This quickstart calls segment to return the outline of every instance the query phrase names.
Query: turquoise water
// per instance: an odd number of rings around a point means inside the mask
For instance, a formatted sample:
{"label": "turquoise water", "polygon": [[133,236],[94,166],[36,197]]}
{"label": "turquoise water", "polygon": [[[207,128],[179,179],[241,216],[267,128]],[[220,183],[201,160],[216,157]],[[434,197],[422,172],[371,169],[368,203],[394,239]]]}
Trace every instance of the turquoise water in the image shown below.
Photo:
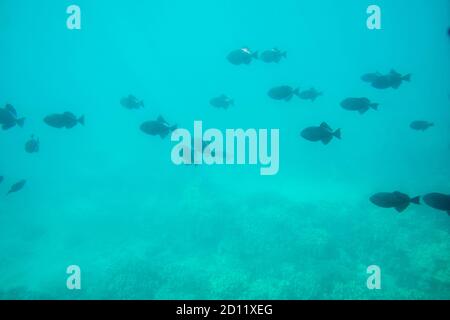
{"label": "turquoise water", "polygon": [[[368,199],[375,192],[399,190],[413,196],[434,192],[450,193],[450,76],[449,1],[281,0],[128,1],[76,0],[82,11],[82,30],[66,29],[66,9],[73,1],[0,0],[0,104],[11,103],[26,120],[24,127],[0,132],[0,174],[6,178],[0,185],[0,194],[5,194],[13,183],[26,178],[25,189],[0,199],[0,299],[450,299],[450,219],[444,212],[413,204],[403,213],[374,206]],[[155,119],[159,115],[183,128],[192,128],[193,120],[201,120],[207,128],[280,128],[280,172],[275,176],[260,176],[258,166],[175,166],[169,158],[173,142],[144,134],[138,129],[142,122]],[[277,47],[288,52],[288,58],[275,65],[254,60],[250,66],[233,66],[226,59],[227,53],[245,45],[257,51]],[[387,73],[393,68],[403,74],[412,73],[412,81],[403,83],[399,90],[377,90],[360,80],[361,74],[377,71]],[[266,93],[272,87],[286,84],[306,89],[312,86],[325,93],[313,103],[294,98],[288,103],[271,100]],[[300,130],[324,122],[342,130],[342,138],[326,146],[301,139]],[[86,116],[86,125],[62,131],[49,127],[42,120],[46,115],[67,111]],[[346,97],[365,97],[381,104],[378,110],[361,115],[343,110],[338,104]],[[366,29],[366,7],[372,3],[382,7],[382,30]],[[66,289],[66,267],[78,264],[82,273],[82,291]],[[366,267],[377,264],[381,269],[381,290],[368,290]],[[235,98],[235,105],[227,110],[212,108],[208,100],[223,93]],[[120,105],[120,98],[132,94],[145,101],[145,109],[127,110]],[[26,154],[23,146],[32,133],[40,138],[40,153]],[[436,125],[424,133],[409,129],[412,120],[429,120]]]}

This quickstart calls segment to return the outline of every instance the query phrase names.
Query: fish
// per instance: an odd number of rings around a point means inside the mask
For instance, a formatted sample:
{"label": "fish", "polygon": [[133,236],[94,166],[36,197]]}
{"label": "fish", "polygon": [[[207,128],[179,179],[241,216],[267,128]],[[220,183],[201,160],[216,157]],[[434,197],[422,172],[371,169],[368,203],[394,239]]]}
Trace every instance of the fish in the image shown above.
{"label": "fish", "polygon": [[410,82],[411,78],[410,74],[403,76],[394,70],[391,70],[390,74],[380,76],[371,83],[373,88],[382,89],[386,89],[391,88],[398,89],[403,81],[405,81]]}
{"label": "fish", "polygon": [[290,101],[294,95],[299,96],[300,95],[299,88],[295,88],[295,89],[289,86],[285,85],[281,86],[275,87],[268,91],[268,96],[273,99],[276,100],[281,100]]}
{"label": "fish", "polygon": [[403,75],[402,75],[394,70],[391,70],[390,75],[389,73],[391,83],[391,87],[394,89],[398,89],[402,83],[403,81],[410,82],[411,80],[411,74]]}
{"label": "fish", "polygon": [[253,52],[248,48],[242,48],[233,51],[228,54],[227,59],[231,64],[236,65],[243,65],[241,64],[249,65],[254,59],[258,59],[258,52]]}
{"label": "fish", "polygon": [[0,176],[0,183],[2,183],[4,179],[4,177],[2,176]]}
{"label": "fish", "polygon": [[392,84],[391,83],[391,78],[388,76],[384,75],[379,77],[372,82],[371,81],[372,87],[379,89],[386,89],[391,88]]}
{"label": "fish", "polygon": [[376,73],[368,73],[361,76],[361,80],[365,82],[371,83],[378,79],[378,78],[382,76],[379,72],[374,72]]}
{"label": "fish", "polygon": [[234,100],[223,94],[222,95],[214,98],[210,100],[210,105],[215,107],[218,108],[228,109],[230,106],[234,106]]}
{"label": "fish", "polygon": [[39,152],[40,144],[39,138],[35,138],[33,134],[27,142],[26,141],[25,148],[26,152],[32,154],[30,153],[35,153]]}
{"label": "fish", "polygon": [[402,212],[412,203],[419,205],[420,203],[420,196],[415,197],[411,198],[407,195],[398,191],[393,192],[383,192],[374,194],[370,197],[370,201],[375,205],[379,207],[386,208],[393,208],[400,213]]}
{"label": "fish", "polygon": [[134,96],[130,94],[128,97],[125,97],[120,100],[121,105],[125,108],[130,109],[137,109],[142,108],[144,107],[144,103],[143,100],[139,100]]}
{"label": "fish", "polygon": [[1,124],[3,130],[7,130],[17,125],[18,126],[22,128],[24,126],[25,118],[17,118],[17,113],[14,107],[10,104],[6,104],[4,108],[0,108],[0,126]]}
{"label": "fish", "polygon": [[327,145],[333,138],[341,139],[341,129],[337,129],[336,131],[333,131],[329,125],[324,122],[319,126],[308,127],[301,132],[301,136],[305,139],[312,142],[316,142],[321,141],[323,144]]}
{"label": "fish", "polygon": [[311,100],[313,103],[319,96],[323,95],[323,93],[318,91],[314,88],[311,88],[311,89],[300,92],[300,94],[298,95],[300,99],[307,100]]}
{"label": "fish", "polygon": [[357,111],[361,114],[363,114],[369,110],[370,108],[374,110],[377,110],[379,105],[378,103],[373,103],[367,98],[345,98],[340,104],[343,109],[351,111]]}
{"label": "fish", "polygon": [[[194,163],[195,157],[197,155],[202,157],[206,147],[212,143],[212,141],[206,141],[202,139],[194,139],[192,136],[190,143],[191,144],[185,144],[183,150],[180,154],[183,158],[186,164],[197,166],[198,165]],[[185,154],[184,151],[188,151]]]}
{"label": "fish", "polygon": [[72,113],[70,112],[65,112],[61,114],[53,114],[48,116],[44,118],[44,122],[48,125],[55,128],[64,128],[69,129],[75,127],[78,123],[84,126],[85,124],[85,118],[86,117],[82,116],[78,118]]}
{"label": "fish", "polygon": [[10,189],[7,194],[8,195],[12,193],[15,193],[19,191],[25,186],[26,182],[26,180],[22,180],[12,185]]}
{"label": "fish", "polygon": [[439,193],[431,193],[424,196],[423,195],[423,200],[426,204],[432,208],[439,210],[444,211],[449,215],[450,215],[450,195]]}
{"label": "fish", "polygon": [[420,131],[424,131],[434,126],[434,123],[433,123],[426,121],[420,120],[418,121],[414,121],[410,123],[410,128],[414,130]]}
{"label": "fish", "polygon": [[165,121],[163,117],[159,116],[156,121],[148,121],[143,123],[140,127],[141,131],[145,133],[146,134],[153,136],[157,136],[158,135],[163,139],[171,132],[177,129],[177,125],[170,126],[167,121]]}
{"label": "fish", "polygon": [[260,56],[260,60],[266,63],[278,63],[280,62],[282,58],[287,58],[287,52],[283,52],[276,48],[272,48],[274,49],[267,50],[262,52]]}

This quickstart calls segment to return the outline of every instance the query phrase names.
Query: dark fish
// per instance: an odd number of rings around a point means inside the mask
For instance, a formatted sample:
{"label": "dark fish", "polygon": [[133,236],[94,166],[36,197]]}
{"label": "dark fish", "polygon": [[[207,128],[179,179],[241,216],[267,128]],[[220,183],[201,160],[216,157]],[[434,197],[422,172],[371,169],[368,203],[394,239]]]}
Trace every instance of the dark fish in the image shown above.
{"label": "dark fish", "polygon": [[445,211],[450,215],[450,195],[448,195],[440,193],[431,193],[424,196],[423,199],[426,204],[431,207],[438,210]]}
{"label": "dark fish", "polygon": [[215,106],[213,107],[219,108],[228,109],[229,107],[234,105],[234,100],[225,95],[221,95],[210,100],[210,105]]}
{"label": "dark fish", "polygon": [[17,118],[17,113],[13,106],[10,104],[6,104],[4,108],[0,108],[0,126],[1,124],[3,130],[7,130],[17,125],[22,128],[24,125],[25,118]]}
{"label": "dark fish", "polygon": [[35,153],[39,152],[40,143],[39,139],[34,137],[34,135],[32,135],[30,139],[30,140],[27,141],[25,145],[25,149],[27,153]]}
{"label": "dark fish", "polygon": [[129,97],[125,97],[120,100],[121,105],[125,108],[130,109],[137,109],[142,108],[144,107],[144,103],[142,100],[138,100],[135,96],[131,95],[127,96]]}
{"label": "dark fish", "polygon": [[295,88],[295,89],[289,86],[279,86],[271,89],[270,89],[268,93],[269,97],[275,100],[281,100],[290,101],[294,95],[299,96],[299,88]]}
{"label": "dark fish", "polygon": [[155,136],[158,135],[163,139],[171,132],[177,129],[176,125],[172,126],[168,126],[170,125],[161,117],[160,115],[156,121],[148,121],[143,123],[140,128],[143,132],[149,135]]}
{"label": "dark fish", "polygon": [[434,126],[434,123],[428,122],[429,121],[425,121],[419,120],[421,121],[415,121],[411,122],[410,127],[411,129],[419,131],[424,131],[433,126]]}
{"label": "dark fish", "polygon": [[6,194],[8,195],[12,193],[18,192],[19,191],[25,186],[26,182],[26,180],[22,180],[12,185],[8,193]]}
{"label": "dark fish", "polygon": [[[191,138],[191,140],[190,145],[185,145],[185,146],[186,151],[188,151],[185,155],[184,151],[185,151],[183,148],[183,152],[180,152],[180,156],[185,160],[185,163],[192,165],[197,166],[194,162],[196,154],[203,156],[206,147],[212,143],[212,141],[207,141],[198,139],[198,140]],[[201,146],[197,146],[198,143]]]}
{"label": "dark fish", "polygon": [[403,76],[399,73],[394,70],[392,70],[390,74],[389,73],[391,83],[391,87],[395,89],[398,89],[404,80],[405,81],[410,82],[411,80],[411,74],[408,74]]}
{"label": "dark fish", "polygon": [[268,63],[278,63],[280,62],[282,58],[287,58],[287,52],[283,52],[276,48],[274,48],[270,50],[267,50],[261,53],[260,58],[263,62]]}
{"label": "dark fish", "polygon": [[340,103],[341,107],[347,110],[352,111],[357,111],[361,114],[363,114],[369,110],[371,108],[375,110],[377,110],[379,104],[370,102],[370,100],[366,98],[347,98]]}
{"label": "dark fish", "polygon": [[410,203],[420,204],[420,196],[411,198],[407,195],[397,191],[395,192],[386,192],[378,193],[374,195],[370,198],[370,201],[377,206],[384,208],[395,208],[398,212],[402,212],[408,207]]}
{"label": "dark fish", "polygon": [[326,145],[327,144],[331,141],[333,137],[340,139],[341,139],[341,130],[339,129],[335,131],[333,131],[329,125],[327,123],[323,122],[320,126],[316,127],[309,127],[305,129],[301,132],[301,136],[307,140],[314,142],[316,142],[320,141],[324,144]]}
{"label": "dark fish", "polygon": [[84,116],[77,118],[73,113],[69,112],[65,112],[61,114],[53,114],[48,116],[44,118],[44,122],[48,125],[55,128],[64,128],[69,129],[74,127],[79,123],[84,126],[85,122],[85,120]]}
{"label": "dark fish", "polygon": [[319,96],[323,95],[323,93],[318,91],[314,88],[311,88],[311,89],[303,91],[299,94],[299,98],[306,100],[310,100],[314,102]]}
{"label": "dark fish", "polygon": [[384,75],[379,77],[372,82],[371,83],[374,88],[381,89],[386,89],[391,88],[392,84],[391,83],[391,78],[388,76]]}
{"label": "dark fish", "polygon": [[0,176],[0,183],[2,183],[4,179],[4,177],[2,176]]}
{"label": "dark fish", "polygon": [[387,75],[383,75],[379,77],[372,82],[372,86],[375,88],[380,89],[386,89],[391,88],[398,89],[403,81],[407,81],[408,83],[411,79],[411,75],[410,74],[403,76],[395,71],[393,70]]}
{"label": "dark fish", "polygon": [[227,57],[227,60],[231,63],[235,65],[240,65],[245,64],[247,65],[251,63],[253,59],[258,59],[258,52],[253,52],[248,48],[240,48],[242,49],[235,50],[229,53]]}
{"label": "dark fish", "polygon": [[382,76],[379,72],[375,72],[377,73],[368,73],[361,76],[361,80],[365,82],[371,83],[378,79],[378,78]]}

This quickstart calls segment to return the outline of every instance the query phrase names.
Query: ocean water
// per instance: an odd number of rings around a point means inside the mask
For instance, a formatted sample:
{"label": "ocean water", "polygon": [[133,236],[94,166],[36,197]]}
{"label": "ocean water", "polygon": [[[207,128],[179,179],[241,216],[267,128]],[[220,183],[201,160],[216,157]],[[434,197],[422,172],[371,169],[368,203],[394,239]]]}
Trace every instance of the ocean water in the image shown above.
{"label": "ocean water", "polygon": [[[450,2],[446,0],[348,0],[344,1],[324,0],[202,0],[132,1],[0,0],[0,105],[11,103],[26,120],[24,127],[0,131],[0,174],[6,178],[0,185],[0,299],[450,299],[450,219],[445,212],[434,210],[424,204],[411,206],[402,213],[374,206],[368,199],[376,192],[398,190],[413,196],[434,192],[450,193],[450,39],[446,33],[450,23]],[[277,175],[261,177],[258,166],[175,166],[170,157],[173,141],[143,134],[139,129],[142,122],[161,116],[180,127],[192,129],[194,120],[202,120],[204,128],[275,128],[280,130],[280,169]],[[246,66],[234,66],[225,59],[229,52],[244,46],[260,52],[274,47],[287,51],[287,57],[278,64],[266,64],[257,60]],[[378,90],[360,80],[361,74],[378,71],[386,74],[392,69],[413,75],[410,83],[404,82],[399,89]],[[289,103],[271,100],[266,93],[272,87],[285,84],[304,89],[314,87],[325,93],[313,103],[294,98]],[[333,139],[329,145],[307,141],[299,135],[303,128],[324,122],[342,130],[342,140]],[[67,111],[86,116],[86,125],[67,130],[51,128],[42,121],[46,115]],[[339,102],[348,97],[366,97],[380,104],[378,110],[361,115],[341,109]],[[382,30],[368,30],[366,8],[373,3],[381,7]],[[66,29],[66,8],[74,3],[81,8],[81,30]],[[67,266],[80,266],[82,290],[67,290]],[[381,290],[369,290],[366,284],[370,264],[381,268]],[[226,110],[211,107],[208,100],[223,93],[233,98],[236,105]],[[130,93],[145,101],[144,109],[128,110],[120,106],[120,99]],[[436,124],[426,132],[415,132],[408,127],[412,120],[428,120]],[[27,154],[23,146],[32,134],[40,139],[40,153]],[[5,196],[11,184],[26,178],[27,185],[19,192]]]}

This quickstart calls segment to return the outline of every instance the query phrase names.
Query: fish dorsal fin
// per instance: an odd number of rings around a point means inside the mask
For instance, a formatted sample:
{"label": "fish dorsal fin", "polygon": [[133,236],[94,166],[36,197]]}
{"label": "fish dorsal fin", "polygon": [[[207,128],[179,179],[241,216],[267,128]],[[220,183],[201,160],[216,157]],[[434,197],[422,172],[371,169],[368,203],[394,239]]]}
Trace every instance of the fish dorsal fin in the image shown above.
{"label": "fish dorsal fin", "polygon": [[332,131],[331,127],[325,122],[322,122],[320,125],[320,127],[326,129],[330,131]]}
{"label": "fish dorsal fin", "polygon": [[157,122],[168,124],[167,123],[164,118],[160,115],[159,117],[158,115]]}
{"label": "fish dorsal fin", "polygon": [[393,75],[401,75],[397,72],[395,71],[397,70],[391,69],[390,74]]}
{"label": "fish dorsal fin", "polygon": [[15,116],[17,116],[17,113],[14,107],[10,104],[6,104],[5,109],[9,111],[9,112]]}
{"label": "fish dorsal fin", "polygon": [[409,205],[409,203],[407,202],[403,204],[396,207],[395,208],[399,213],[403,212]]}

